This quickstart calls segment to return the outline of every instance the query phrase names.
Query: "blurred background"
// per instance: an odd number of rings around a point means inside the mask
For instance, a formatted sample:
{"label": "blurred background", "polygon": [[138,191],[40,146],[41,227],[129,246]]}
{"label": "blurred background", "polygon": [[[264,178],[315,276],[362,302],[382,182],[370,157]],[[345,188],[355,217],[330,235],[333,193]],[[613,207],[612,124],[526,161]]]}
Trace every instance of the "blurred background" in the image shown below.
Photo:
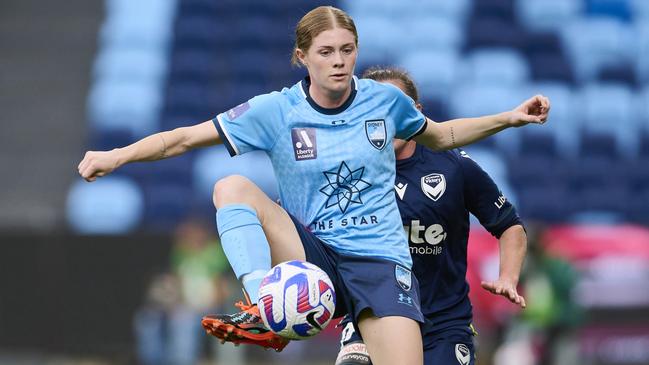
{"label": "blurred background", "polygon": [[0,105],[2,109],[0,203],[0,364],[333,364],[337,350],[337,330],[332,327],[312,340],[293,343],[282,354],[218,343],[202,333],[198,319],[207,312],[230,311],[242,295],[216,238],[211,194],[214,181],[233,172],[250,177],[272,197],[278,197],[273,174],[266,155],[253,153],[231,159],[222,146],[204,149],[161,162],[130,165],[91,185],[81,181],[75,169],[85,150],[113,149],[152,133],[207,120],[253,96],[294,84],[306,73],[289,65],[295,23],[317,5],[333,5],[350,12],[361,36],[357,75],[370,65],[398,65],[410,71],[418,86],[426,114],[438,120],[492,113],[515,107],[522,98],[540,92],[552,98],[550,124],[510,130],[466,149],[491,175],[527,222],[530,247],[520,286],[529,306],[524,312],[480,289],[478,281],[498,276],[497,243],[477,225],[471,232],[468,276],[478,332],[478,364],[649,364],[649,0],[352,0],[332,2],[309,0],[125,0],[45,2],[34,0],[1,0],[0,5]]}

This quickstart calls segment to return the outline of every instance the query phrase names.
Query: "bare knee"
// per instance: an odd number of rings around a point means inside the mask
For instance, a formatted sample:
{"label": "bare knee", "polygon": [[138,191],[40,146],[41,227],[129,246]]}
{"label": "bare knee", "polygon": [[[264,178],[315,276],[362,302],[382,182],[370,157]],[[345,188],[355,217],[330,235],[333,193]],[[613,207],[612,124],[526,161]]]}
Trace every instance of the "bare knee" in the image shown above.
{"label": "bare knee", "polygon": [[218,208],[228,204],[248,203],[251,193],[256,187],[252,181],[241,175],[231,175],[217,181],[214,187],[213,196],[213,203],[218,210]]}

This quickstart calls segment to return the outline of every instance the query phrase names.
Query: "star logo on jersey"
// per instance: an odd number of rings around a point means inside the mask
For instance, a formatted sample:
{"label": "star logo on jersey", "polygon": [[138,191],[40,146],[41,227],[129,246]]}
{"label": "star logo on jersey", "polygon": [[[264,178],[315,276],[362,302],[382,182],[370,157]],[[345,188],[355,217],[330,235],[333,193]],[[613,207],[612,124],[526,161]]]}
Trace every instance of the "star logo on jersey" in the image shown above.
{"label": "star logo on jersey", "polygon": [[394,187],[397,194],[401,201],[402,200],[403,200],[404,195],[407,188],[408,184],[404,184],[400,182],[396,185]]}
{"label": "star logo on jersey", "polygon": [[372,146],[379,150],[381,150],[385,147],[387,139],[387,135],[386,128],[384,120],[380,119],[381,120],[369,120],[365,121],[365,127],[366,135]]}
{"label": "star logo on jersey", "polygon": [[364,166],[352,171],[344,161],[343,161],[337,170],[323,172],[327,180],[327,184],[319,190],[328,197],[326,208],[337,205],[343,214],[351,204],[363,204],[360,193],[372,186],[370,183],[362,179],[364,171]]}
{"label": "star logo on jersey", "polygon": [[434,173],[421,177],[421,187],[424,194],[432,200],[436,201],[444,194],[446,187],[446,183],[444,175],[438,173]]}

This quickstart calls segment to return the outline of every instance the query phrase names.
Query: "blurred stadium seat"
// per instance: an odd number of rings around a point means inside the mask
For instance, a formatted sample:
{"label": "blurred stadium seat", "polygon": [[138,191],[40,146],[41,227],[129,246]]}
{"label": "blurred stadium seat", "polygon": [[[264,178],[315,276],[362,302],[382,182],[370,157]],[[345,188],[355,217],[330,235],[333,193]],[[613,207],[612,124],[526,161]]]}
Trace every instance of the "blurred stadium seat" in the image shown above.
{"label": "blurred stadium seat", "polygon": [[634,106],[633,91],[625,85],[616,83],[606,84],[600,83],[598,84],[590,84],[582,88],[580,95],[582,99],[583,111],[583,130],[590,134],[601,134],[614,136],[616,144],[615,148],[626,156],[634,156],[637,152],[638,145],[637,128],[634,117]]}
{"label": "blurred stadium seat", "polygon": [[[404,39],[408,38],[405,27],[400,27],[392,21],[386,16],[363,16],[356,17],[355,22],[359,36],[359,50],[362,50],[359,54],[357,67],[361,68],[378,64],[393,63],[398,53],[397,49]],[[381,34],[381,37],[374,37],[375,34]]]}
{"label": "blurred stadium seat", "polygon": [[451,91],[457,81],[458,69],[459,55],[456,51],[443,49],[437,50],[433,50],[424,48],[423,50],[413,50],[405,54],[399,59],[398,64],[409,72],[417,84],[421,99],[431,98],[435,98],[445,102],[449,99]]}
{"label": "blurred stadium seat", "polygon": [[68,194],[66,207],[68,224],[76,232],[82,234],[124,234],[137,229],[142,217],[144,209],[144,203],[140,187],[129,178],[116,176],[109,176],[90,184],[80,180],[73,184]]}
{"label": "blurred stadium seat", "polygon": [[515,9],[519,22],[528,29],[539,31],[555,31],[561,28],[565,24],[569,23],[574,19],[580,16],[584,8],[584,0],[517,0],[515,4]]}
{"label": "blurred stadium seat", "polygon": [[592,15],[602,15],[611,16],[619,19],[623,21],[629,21],[631,17],[631,10],[628,0],[586,0],[587,8],[587,14]]}
{"label": "blurred stadium seat", "polygon": [[481,85],[493,85],[518,86],[526,82],[530,79],[530,69],[526,58],[519,52],[513,49],[507,48],[481,48],[472,50],[465,56],[458,81],[462,83],[469,83]]}
{"label": "blurred stadium seat", "polygon": [[579,18],[563,27],[561,31],[565,52],[572,60],[577,77],[580,82],[587,82],[596,79],[598,73],[603,67],[620,64],[630,64],[633,56],[633,32],[629,25],[613,17],[602,16],[598,17]]}
{"label": "blurred stadium seat", "polygon": [[106,81],[98,81],[92,87],[88,98],[89,119],[93,127],[99,130],[128,130],[135,136],[142,137],[158,130],[158,114],[162,105],[161,96],[161,91],[156,83],[149,83],[133,81]]}
{"label": "blurred stadium seat", "polygon": [[[642,0],[467,0],[414,1],[406,6],[391,1],[349,0],[341,4],[353,17],[359,32],[358,75],[368,66],[396,64],[410,72],[417,84],[427,114],[437,120],[489,114],[513,108],[521,102],[521,96],[541,93],[551,98],[552,108],[549,126],[507,131],[479,143],[478,147],[500,158],[507,155],[502,185],[511,185],[521,197],[525,212],[556,221],[579,212],[580,199],[577,195],[553,206],[546,198],[532,196],[547,190],[550,197],[560,198],[573,193],[573,189],[604,184],[596,171],[649,160],[649,142],[645,141],[649,128],[649,22],[649,2]],[[124,144],[150,131],[170,129],[207,119],[258,94],[292,85],[306,72],[288,67],[293,27],[304,11],[321,2],[289,1],[275,4],[260,0],[233,1],[184,0],[178,2],[166,0],[151,11],[153,0],[131,3],[125,0],[107,1],[107,15],[94,72],[95,80],[88,101],[93,146]],[[178,187],[191,185],[200,196],[209,197],[215,180],[230,173],[241,173],[259,181],[276,195],[276,187],[265,179],[273,173],[260,156],[249,157],[239,171],[228,169],[229,156],[218,149],[190,156],[185,162],[194,172],[183,172],[170,166],[170,172],[190,174]],[[636,171],[626,189],[638,190],[645,176]],[[132,171],[128,174],[148,186],[150,178]],[[136,16],[144,11],[153,19]],[[260,162],[263,169],[249,167]],[[158,170],[153,176],[165,175]]]}
{"label": "blurred stadium seat", "polygon": [[422,13],[418,14],[413,14],[413,16],[406,26],[408,37],[401,41],[399,45],[393,45],[393,47],[401,48],[400,52],[407,52],[413,49],[421,50],[425,50],[429,49],[442,51],[453,50],[459,50],[462,46],[464,42],[464,33],[462,24],[453,19],[438,15],[435,13]]}
{"label": "blurred stadium seat", "polygon": [[278,198],[278,193],[274,173],[267,156],[261,152],[253,152],[231,158],[223,145],[205,150],[199,152],[195,160],[192,173],[196,195],[205,199],[209,199],[212,195],[215,183],[219,180],[230,175],[242,175],[253,181],[258,186],[270,197],[274,200]]}
{"label": "blurred stadium seat", "polygon": [[154,48],[136,48],[113,46],[115,47],[104,47],[98,54],[95,62],[93,76],[96,78],[108,78],[115,81],[130,80],[140,80],[144,81],[153,80],[158,81],[167,74],[167,59],[166,55],[162,50]]}

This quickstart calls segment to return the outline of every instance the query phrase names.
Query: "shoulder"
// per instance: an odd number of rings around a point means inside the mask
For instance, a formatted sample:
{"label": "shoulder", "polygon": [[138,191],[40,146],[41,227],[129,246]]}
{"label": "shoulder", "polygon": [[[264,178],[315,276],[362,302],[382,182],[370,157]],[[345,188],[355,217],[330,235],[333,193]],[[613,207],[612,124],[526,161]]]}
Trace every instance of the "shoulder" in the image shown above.
{"label": "shoulder", "polygon": [[281,90],[258,95],[249,100],[251,107],[270,109],[280,109],[289,108],[297,104],[301,99],[298,88],[294,86],[290,88],[284,88]]}
{"label": "shoulder", "polygon": [[374,97],[380,97],[384,98],[388,100],[396,98],[406,96],[400,89],[393,85],[389,83],[384,83],[369,79],[358,79],[358,89],[360,93],[364,94],[368,94]]}
{"label": "shoulder", "polygon": [[449,150],[445,150],[437,151],[431,149],[423,145],[421,145],[423,155],[426,160],[431,160],[435,161],[446,160],[456,165],[462,165],[464,159],[470,160],[467,154],[462,150],[458,148]]}

